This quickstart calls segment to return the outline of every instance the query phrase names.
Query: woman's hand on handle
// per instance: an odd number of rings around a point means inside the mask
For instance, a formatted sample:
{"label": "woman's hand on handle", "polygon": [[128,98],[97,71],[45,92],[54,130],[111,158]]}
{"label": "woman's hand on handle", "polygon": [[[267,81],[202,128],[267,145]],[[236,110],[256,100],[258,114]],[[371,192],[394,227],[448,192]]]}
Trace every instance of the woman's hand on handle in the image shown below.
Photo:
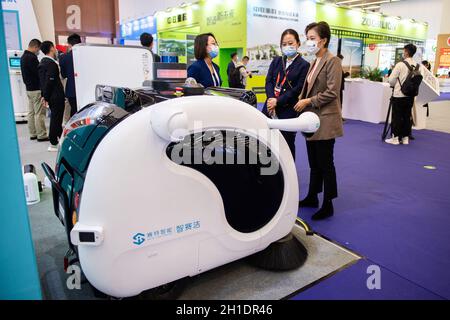
{"label": "woman's hand on handle", "polygon": [[275,111],[277,104],[277,99],[275,98],[272,98],[268,99],[267,103],[267,107],[269,115],[273,115]]}
{"label": "woman's hand on handle", "polygon": [[303,100],[299,100],[297,104],[296,104],[294,108],[298,113],[302,112],[305,108],[311,105],[311,99],[301,99]]}

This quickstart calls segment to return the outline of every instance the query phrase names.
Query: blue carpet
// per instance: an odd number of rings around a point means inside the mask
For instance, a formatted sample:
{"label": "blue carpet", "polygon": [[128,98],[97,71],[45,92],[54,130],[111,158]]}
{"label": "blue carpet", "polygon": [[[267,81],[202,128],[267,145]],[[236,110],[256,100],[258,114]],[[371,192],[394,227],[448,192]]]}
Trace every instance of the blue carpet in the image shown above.
{"label": "blue carpet", "polygon": [[[413,291],[418,295],[413,298],[428,298],[427,294],[421,295],[420,290],[408,291],[408,286],[412,283],[448,300],[450,295],[450,135],[426,130],[413,132],[417,139],[408,146],[391,146],[381,142],[382,126],[356,121],[347,121],[345,125],[346,136],[338,140],[335,153],[340,197],[335,202],[335,217],[321,222],[313,222],[309,219],[315,210],[305,209],[298,214],[303,218],[319,233],[359,253],[390,272],[406,279],[405,294],[404,298],[411,298]],[[297,166],[300,179],[301,195],[306,196],[309,180],[309,170],[304,140],[300,135],[297,141]],[[428,165],[435,166],[437,170],[428,170],[423,167]],[[361,292],[355,292],[356,299]],[[347,296],[351,297],[350,291]]]}

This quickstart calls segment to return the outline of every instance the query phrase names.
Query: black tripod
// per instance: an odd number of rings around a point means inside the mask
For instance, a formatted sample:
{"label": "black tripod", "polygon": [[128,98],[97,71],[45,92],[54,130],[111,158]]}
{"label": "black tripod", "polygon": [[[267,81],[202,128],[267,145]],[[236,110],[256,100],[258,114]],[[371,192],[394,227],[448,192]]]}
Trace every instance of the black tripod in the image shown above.
{"label": "black tripod", "polygon": [[385,123],[382,135],[382,141],[386,141],[385,140],[389,134],[390,133],[392,132],[392,125],[390,121],[392,109],[393,99],[393,93],[392,96],[391,95],[389,106]]}

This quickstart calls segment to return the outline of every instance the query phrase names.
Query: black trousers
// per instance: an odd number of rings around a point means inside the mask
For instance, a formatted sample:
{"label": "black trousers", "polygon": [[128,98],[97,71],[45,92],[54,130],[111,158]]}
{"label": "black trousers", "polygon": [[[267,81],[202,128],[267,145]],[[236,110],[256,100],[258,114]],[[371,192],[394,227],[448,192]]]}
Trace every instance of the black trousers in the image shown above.
{"label": "black trousers", "polygon": [[330,140],[306,141],[309,164],[310,166],[310,178],[309,195],[316,195],[324,191],[324,201],[330,201],[338,197],[337,184],[336,171],[334,163],[334,151],[335,139]]}
{"label": "black trousers", "polygon": [[63,132],[62,126],[64,114],[65,104],[64,100],[60,101],[54,101],[50,102],[50,108],[51,114],[50,118],[49,135],[50,143],[54,146],[58,145],[59,139]]}
{"label": "black trousers", "polygon": [[412,110],[414,102],[414,97],[395,98],[395,96],[392,100],[392,133],[395,137],[399,137],[401,139],[405,137],[409,137],[412,133],[412,120],[411,122],[412,114]]}
{"label": "black trousers", "polygon": [[77,101],[76,97],[69,97],[67,98],[69,103],[71,107],[71,109],[70,116],[72,117],[76,114],[78,110],[77,109]]}
{"label": "black trousers", "polygon": [[291,132],[281,131],[281,132],[287,143],[293,156],[295,162],[296,156],[296,148],[295,144],[297,133],[295,132]]}

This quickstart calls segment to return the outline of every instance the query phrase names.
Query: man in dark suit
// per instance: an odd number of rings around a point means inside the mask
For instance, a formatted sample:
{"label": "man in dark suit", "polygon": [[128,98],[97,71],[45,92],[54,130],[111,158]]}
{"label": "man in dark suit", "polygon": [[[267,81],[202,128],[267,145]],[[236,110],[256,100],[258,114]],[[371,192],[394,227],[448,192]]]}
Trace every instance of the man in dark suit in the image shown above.
{"label": "man in dark suit", "polygon": [[231,61],[229,63],[227,67],[227,75],[230,83],[230,80],[232,76],[232,74],[235,70],[237,66],[238,60],[238,56],[237,52],[233,52],[230,57],[231,57]]}
{"label": "man in dark suit", "polygon": [[66,87],[65,91],[65,95],[69,102],[71,109],[70,116],[73,117],[77,112],[77,101],[76,96],[75,77],[73,57],[73,46],[81,43],[81,37],[77,34],[73,34],[68,37],[68,52],[60,57],[60,61],[61,75],[63,79],[67,79]]}
{"label": "man in dark suit", "polygon": [[64,89],[60,77],[60,73],[59,66],[56,60],[57,51],[53,43],[49,41],[44,41],[41,46],[41,50],[45,55],[38,67],[38,68],[42,98],[42,102],[46,107],[50,108],[51,114],[49,136],[51,145],[48,149],[49,152],[57,152],[58,150],[57,146],[63,131],[62,126],[65,104],[65,100]]}
{"label": "man in dark suit", "polygon": [[153,62],[161,62],[161,60],[160,56],[154,53],[153,50],[154,43],[154,39],[152,35],[148,33],[143,33],[140,37],[141,44],[142,46],[147,48],[151,51],[153,58]]}

